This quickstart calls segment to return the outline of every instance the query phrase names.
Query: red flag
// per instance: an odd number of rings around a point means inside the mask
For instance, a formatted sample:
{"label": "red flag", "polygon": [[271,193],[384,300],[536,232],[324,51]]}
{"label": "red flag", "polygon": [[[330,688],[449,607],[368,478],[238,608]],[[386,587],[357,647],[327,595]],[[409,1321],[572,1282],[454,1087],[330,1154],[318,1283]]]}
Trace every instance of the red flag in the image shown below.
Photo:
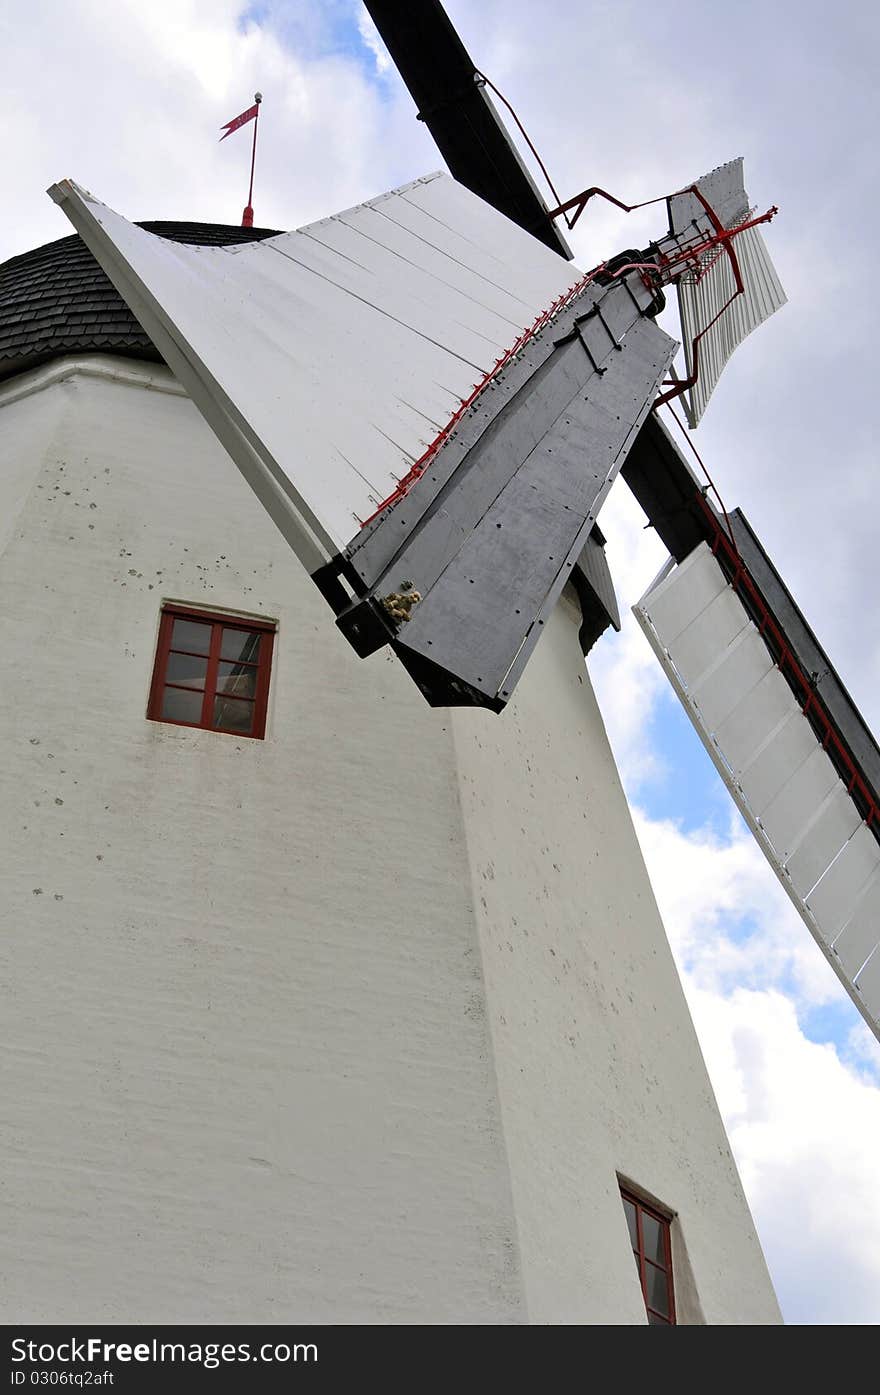
{"label": "red flag", "polygon": [[220,138],[221,141],[250,121],[256,118],[259,107],[259,102],[223,126],[224,133]]}

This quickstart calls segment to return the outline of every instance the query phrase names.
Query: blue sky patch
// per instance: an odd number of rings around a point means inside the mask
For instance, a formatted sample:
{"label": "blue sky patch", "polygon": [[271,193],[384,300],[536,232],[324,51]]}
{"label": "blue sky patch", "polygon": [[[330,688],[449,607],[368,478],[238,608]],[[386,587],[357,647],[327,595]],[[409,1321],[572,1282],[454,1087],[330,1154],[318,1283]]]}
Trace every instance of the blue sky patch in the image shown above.
{"label": "blue sky patch", "polygon": [[383,75],[377,71],[375,56],[364,41],[358,23],[362,13],[360,0],[322,0],[321,6],[307,7],[293,4],[288,0],[250,0],[239,16],[236,24],[241,33],[256,25],[271,33],[283,47],[301,59],[311,61],[332,56],[348,58],[356,62],[364,75],[381,90],[385,85]]}
{"label": "blue sky patch", "polygon": [[687,833],[707,828],[724,838],[729,838],[730,798],[711,760],[676,697],[670,693],[663,693],[655,708],[651,720],[651,744],[661,760],[663,768],[656,778],[645,781],[639,792],[638,802],[652,819],[673,819]]}

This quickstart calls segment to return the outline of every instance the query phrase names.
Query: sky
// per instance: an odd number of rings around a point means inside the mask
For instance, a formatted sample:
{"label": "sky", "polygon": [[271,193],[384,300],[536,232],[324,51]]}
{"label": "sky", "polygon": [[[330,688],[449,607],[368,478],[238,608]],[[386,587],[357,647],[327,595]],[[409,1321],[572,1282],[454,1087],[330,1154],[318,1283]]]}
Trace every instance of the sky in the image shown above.
{"label": "sky", "polygon": [[[781,208],[766,237],[790,303],[737,351],[695,436],[728,507],[743,507],[873,730],[880,730],[880,620],[874,603],[876,447],[864,407],[873,397],[875,294],[867,289],[877,200],[875,56],[880,38],[880,9],[858,0],[824,2],[684,0],[675,12],[644,0],[542,0],[449,0],[448,11],[477,64],[515,105],[564,197],[596,183],[632,202],[665,194],[740,153],[753,203]],[[621,635],[602,638],[589,665],[710,1073],[785,1317],[792,1323],[880,1322],[880,1050],[818,951],[739,817],[629,612],[666,556],[623,485],[617,486],[600,517],[625,621]],[[264,93],[254,201],[258,226],[294,228],[443,166],[357,0],[31,0],[0,11],[0,62],[6,131],[0,155],[5,216],[0,221],[0,261],[70,232],[43,190],[68,175],[128,217],[238,222],[246,199],[250,143],[247,131],[217,144],[221,126]],[[630,216],[593,204],[570,241],[582,266],[658,234],[656,209]],[[674,309],[660,323],[678,338]]]}

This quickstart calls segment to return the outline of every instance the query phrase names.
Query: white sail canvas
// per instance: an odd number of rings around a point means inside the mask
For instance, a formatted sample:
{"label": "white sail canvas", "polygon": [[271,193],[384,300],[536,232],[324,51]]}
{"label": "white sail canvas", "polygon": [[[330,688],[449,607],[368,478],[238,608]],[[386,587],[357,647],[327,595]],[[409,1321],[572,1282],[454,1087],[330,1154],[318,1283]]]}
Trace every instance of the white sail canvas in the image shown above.
{"label": "white sail canvas", "polygon": [[454,181],[438,173],[312,225],[263,240],[219,248],[173,243],[137,227],[68,180],[50,191],[169,363],[310,571],[343,548],[417,460],[486,373],[542,311],[581,276],[577,270]]}

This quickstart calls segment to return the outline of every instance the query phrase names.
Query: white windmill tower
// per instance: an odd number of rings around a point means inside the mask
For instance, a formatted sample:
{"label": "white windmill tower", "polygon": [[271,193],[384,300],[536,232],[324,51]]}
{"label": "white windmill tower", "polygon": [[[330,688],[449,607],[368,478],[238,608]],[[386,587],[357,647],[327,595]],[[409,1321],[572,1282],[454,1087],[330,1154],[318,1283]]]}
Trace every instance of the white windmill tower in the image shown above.
{"label": "white windmill tower", "polygon": [[[725,352],[780,300],[734,163],[669,198],[670,232],[650,248],[577,274],[439,5],[401,7],[369,5],[409,83],[428,73],[437,90],[419,103],[459,182],[435,175],[294,233],[269,236],[136,228],[67,181],[52,192],[109,278],[101,338],[41,340],[34,296],[0,396],[0,429],[17,464],[5,485],[11,530],[3,558],[9,653],[26,656],[34,695],[26,713],[6,707],[14,784],[7,808],[17,965],[18,1151],[11,1157],[8,1223],[22,1254],[9,1316],[159,1320],[767,1322],[778,1312],[663,932],[581,654],[617,616],[595,516],[621,471],[678,563],[644,598],[643,623],[732,789],[857,1002],[876,1017],[862,909],[875,884],[871,742],[830,669],[809,667],[807,631],[745,522],[718,514],[653,414],[676,348],[653,320],[664,284],[678,285],[690,348],[688,398],[695,418]],[[714,318],[741,276],[746,314]],[[791,706],[804,669],[821,672],[802,711]],[[28,279],[28,258],[6,269],[10,285]]]}

